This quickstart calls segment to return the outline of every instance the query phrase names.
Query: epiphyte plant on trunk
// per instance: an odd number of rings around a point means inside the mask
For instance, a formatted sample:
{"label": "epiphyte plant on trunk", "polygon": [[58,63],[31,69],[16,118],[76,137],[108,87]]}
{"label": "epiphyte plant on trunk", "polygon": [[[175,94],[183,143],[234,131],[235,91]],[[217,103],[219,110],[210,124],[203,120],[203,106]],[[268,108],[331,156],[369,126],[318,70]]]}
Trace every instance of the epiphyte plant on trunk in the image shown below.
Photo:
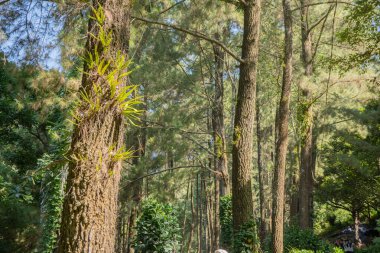
{"label": "epiphyte plant on trunk", "polygon": [[[126,55],[128,47],[125,42],[128,37],[125,26],[129,23],[126,14],[130,8],[128,0],[124,2],[125,11],[113,1],[94,1],[89,24],[89,30],[85,56],[83,60],[85,64],[82,77],[82,83],[79,93],[79,98],[71,113],[73,118],[74,130],[72,138],[71,148],[67,155],[70,161],[62,218],[61,232],[58,248],[59,253],[92,251],[97,252],[113,252],[115,246],[118,186],[120,181],[121,161],[131,157],[133,152],[125,149],[124,138],[125,131],[124,123],[135,124],[141,111],[135,107],[141,103],[139,97],[134,96],[138,86],[128,84],[128,75],[132,72],[127,69],[131,64]],[[121,22],[117,23],[113,16],[118,17]]]}
{"label": "epiphyte plant on trunk", "polygon": [[[77,105],[71,114],[75,120],[73,124],[78,125],[87,117],[91,117],[92,113],[98,112],[103,109],[108,109],[112,107],[122,113],[129,122],[134,125],[142,111],[136,108],[137,105],[142,103],[141,96],[136,96],[132,97],[132,94],[137,91],[138,85],[124,85],[123,80],[133,72],[133,70],[128,70],[133,61],[127,59],[120,51],[117,52],[116,57],[112,57],[109,51],[112,40],[112,31],[106,32],[103,27],[105,20],[105,16],[103,8],[99,5],[98,9],[91,8],[94,15],[89,18],[96,20],[95,24],[99,30],[97,36],[92,33],[88,34],[99,43],[95,44],[93,52],[88,51],[82,59],[86,64],[86,68],[83,72],[87,79],[94,80],[92,86],[88,87],[81,87],[80,94],[81,99],[77,101]],[[108,90],[98,84],[99,80],[108,84]]]}

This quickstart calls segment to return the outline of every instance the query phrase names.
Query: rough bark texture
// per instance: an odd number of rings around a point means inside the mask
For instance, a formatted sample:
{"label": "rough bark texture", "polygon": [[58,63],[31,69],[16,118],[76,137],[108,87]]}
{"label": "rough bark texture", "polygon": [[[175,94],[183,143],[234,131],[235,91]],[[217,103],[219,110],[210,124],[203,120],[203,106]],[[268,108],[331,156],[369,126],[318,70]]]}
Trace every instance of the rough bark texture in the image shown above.
{"label": "rough bark texture", "polygon": [[288,127],[289,113],[290,97],[292,77],[292,54],[293,50],[292,41],[292,16],[289,0],[282,0],[283,7],[285,30],[285,46],[283,75],[282,86],[282,91],[279,106],[278,131],[278,137],[276,145],[275,162],[273,185],[273,196],[272,241],[272,247],[273,253],[283,253],[284,217],[285,195],[285,180],[286,158],[288,143]]}
{"label": "rough bark texture", "polygon": [[[67,181],[66,192],[63,209],[61,233],[58,249],[58,253],[87,252],[115,252],[117,205],[120,175],[121,161],[115,161],[110,152],[110,146],[117,150],[124,146],[124,120],[119,108],[112,106],[102,106],[100,110],[88,116],[83,117],[74,130],[71,146],[71,153],[79,159],[72,159],[69,166]],[[128,50],[129,32],[129,13],[130,5],[128,0],[103,0],[92,2],[95,9],[101,4],[105,10],[106,18],[104,30],[113,32],[113,40],[110,50],[111,58],[119,50],[126,55]],[[90,93],[93,84],[97,84],[103,89],[107,89],[108,85],[104,80],[94,75],[83,75],[82,82],[82,89]],[[97,41],[89,35],[86,47],[87,51],[94,52]],[[99,32],[93,21],[89,20],[89,31],[96,36]],[[104,100],[101,105],[106,105],[108,101]],[[83,109],[82,113],[86,115],[87,111]],[[101,55],[101,48],[97,47]],[[85,70],[89,69],[85,65]]]}
{"label": "rough bark texture", "polygon": [[233,226],[235,231],[239,230],[241,226],[251,219],[253,214],[252,176],[252,165],[253,141],[255,110],[256,88],[256,81],[259,41],[261,0],[249,0],[244,6],[244,27],[242,51],[242,58],[244,61],[240,66],[240,72],[234,128],[232,159],[232,200]]}
{"label": "rough bark texture", "polygon": [[[299,203],[299,224],[301,228],[312,228],[312,209],[313,179],[312,172],[313,174],[313,133],[312,129],[313,125],[312,121],[313,117],[312,109],[312,105],[309,105],[312,95],[310,87],[305,86],[301,87],[302,96],[304,125],[303,128],[304,130],[301,147],[300,172]],[[307,79],[311,77],[313,73],[313,53],[311,33],[308,26],[308,8],[309,0],[301,0],[301,26],[302,48],[302,59],[305,72],[304,74]]]}
{"label": "rough bark texture", "polygon": [[218,172],[215,179],[215,207],[214,224],[215,230],[213,236],[213,251],[219,249],[220,233],[220,215],[219,211],[220,197],[226,195],[229,191],[228,187],[229,179],[227,166],[226,143],[224,124],[224,105],[223,101],[224,95],[223,72],[224,68],[224,61],[225,55],[223,50],[218,46],[214,44],[215,68],[215,72],[214,101],[212,111],[213,142],[214,146],[214,153],[217,155],[214,159],[214,170]]}

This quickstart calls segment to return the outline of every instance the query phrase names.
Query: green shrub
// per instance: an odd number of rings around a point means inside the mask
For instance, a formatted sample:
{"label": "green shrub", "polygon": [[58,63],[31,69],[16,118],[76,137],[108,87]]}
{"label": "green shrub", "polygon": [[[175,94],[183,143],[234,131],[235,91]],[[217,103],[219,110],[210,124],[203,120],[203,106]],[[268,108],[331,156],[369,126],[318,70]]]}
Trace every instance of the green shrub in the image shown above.
{"label": "green shrub", "polygon": [[233,233],[232,222],[232,201],[231,196],[224,196],[220,198],[220,216],[221,236],[221,243],[222,247],[226,249],[230,249],[232,244]]}
{"label": "green shrub", "polygon": [[291,253],[314,253],[314,251],[312,250],[304,250],[296,249],[292,249],[288,252]]}
{"label": "green shrub", "polygon": [[177,251],[181,234],[176,214],[171,205],[158,203],[156,200],[150,199],[143,202],[142,213],[137,223],[137,234],[135,244],[135,249],[137,253],[151,253],[149,252],[166,253]]}
{"label": "green shrub", "polygon": [[315,235],[312,230],[302,230],[297,227],[287,227],[285,231],[284,240],[284,249],[285,253],[305,253],[310,251],[314,253],[315,251],[319,253],[339,253],[338,248],[334,249],[334,248],[331,244]]}
{"label": "green shrub", "polygon": [[[288,252],[291,253],[315,253],[315,251],[314,250],[296,249],[292,249]],[[330,250],[333,250],[329,253],[344,253],[344,251],[340,248],[335,247]],[[323,251],[317,250],[316,253],[319,253]]]}
{"label": "green shrub", "polygon": [[255,222],[253,218],[250,221],[243,225],[239,231],[234,233],[234,252],[237,253],[255,253],[260,251],[260,244],[258,236],[257,227]]}

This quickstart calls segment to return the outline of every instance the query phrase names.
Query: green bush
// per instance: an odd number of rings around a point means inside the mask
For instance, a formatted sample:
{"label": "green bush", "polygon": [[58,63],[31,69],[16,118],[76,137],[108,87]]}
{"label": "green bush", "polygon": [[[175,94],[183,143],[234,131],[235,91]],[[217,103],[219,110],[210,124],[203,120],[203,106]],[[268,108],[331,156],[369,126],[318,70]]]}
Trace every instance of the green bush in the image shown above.
{"label": "green bush", "polygon": [[230,249],[232,245],[233,232],[232,223],[232,201],[231,196],[224,196],[220,198],[220,216],[221,236],[221,243],[222,247],[226,249]]}
{"label": "green bush", "polygon": [[284,240],[284,249],[285,253],[305,253],[309,252],[328,253],[339,253],[338,248],[334,249],[334,248],[331,244],[315,235],[312,230],[302,230],[297,227],[287,227],[285,231]]}
{"label": "green bush", "polygon": [[[320,253],[324,251],[317,250],[317,251],[312,250],[300,249],[302,250],[298,249],[292,249],[288,252],[291,253]],[[333,250],[329,253],[344,253],[344,251],[340,248],[335,247],[330,250]]]}
{"label": "green bush", "polygon": [[258,236],[257,227],[255,222],[252,218],[250,221],[243,225],[239,231],[234,233],[234,252],[237,253],[255,253],[260,251],[260,242]]}
{"label": "green bush", "polygon": [[137,223],[137,234],[135,244],[135,249],[137,253],[152,253],[150,252],[165,253],[174,252],[178,250],[179,241],[181,236],[179,225],[176,214],[171,205],[158,203],[157,200],[149,199],[143,202],[141,215]]}

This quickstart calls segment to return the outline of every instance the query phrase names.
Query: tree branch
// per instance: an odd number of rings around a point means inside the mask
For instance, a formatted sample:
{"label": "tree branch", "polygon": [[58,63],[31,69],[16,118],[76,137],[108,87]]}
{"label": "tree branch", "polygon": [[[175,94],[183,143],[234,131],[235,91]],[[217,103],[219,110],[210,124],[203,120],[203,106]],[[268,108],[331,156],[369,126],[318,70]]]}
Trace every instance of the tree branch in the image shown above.
{"label": "tree branch", "polygon": [[323,21],[326,19],[327,19],[327,18],[330,13],[334,8],[333,4],[324,15],[317,21],[309,27],[307,32],[309,33]]}
{"label": "tree branch", "polygon": [[[343,1],[329,1],[327,2],[313,3],[305,5],[302,7],[307,7],[319,5],[326,4],[345,4],[353,6],[357,6],[354,4],[349,2]],[[292,12],[298,10],[302,8],[301,6],[291,10]]]}
{"label": "tree branch", "polygon": [[0,6],[4,4],[5,4],[11,0],[2,0],[4,1],[0,1]]}
{"label": "tree branch", "polygon": [[170,10],[178,5],[183,4],[181,3],[185,2],[185,0],[181,0],[183,1],[180,1],[174,4],[160,12],[159,15],[160,15]]}
{"label": "tree branch", "polygon": [[339,203],[337,203],[331,200],[327,201],[326,203],[333,207],[345,210],[351,212],[351,208]]}
{"label": "tree branch", "polygon": [[154,175],[169,171],[174,170],[186,168],[201,168],[204,166],[198,165],[192,165],[188,166],[181,166],[165,169],[153,172],[142,176],[134,179],[128,182],[128,184],[123,187],[123,188],[128,186],[135,182],[145,178],[148,177],[154,176]]}
{"label": "tree branch", "polygon": [[225,46],[223,43],[215,39],[211,38],[204,34],[200,32],[196,31],[194,31],[179,27],[175,25],[168,24],[161,22],[147,19],[140,17],[132,16],[134,19],[148,23],[164,26],[184,33],[189,34],[195,37],[208,41],[221,47],[225,52],[231,56],[236,60],[241,63],[244,63],[244,60],[242,59]]}

